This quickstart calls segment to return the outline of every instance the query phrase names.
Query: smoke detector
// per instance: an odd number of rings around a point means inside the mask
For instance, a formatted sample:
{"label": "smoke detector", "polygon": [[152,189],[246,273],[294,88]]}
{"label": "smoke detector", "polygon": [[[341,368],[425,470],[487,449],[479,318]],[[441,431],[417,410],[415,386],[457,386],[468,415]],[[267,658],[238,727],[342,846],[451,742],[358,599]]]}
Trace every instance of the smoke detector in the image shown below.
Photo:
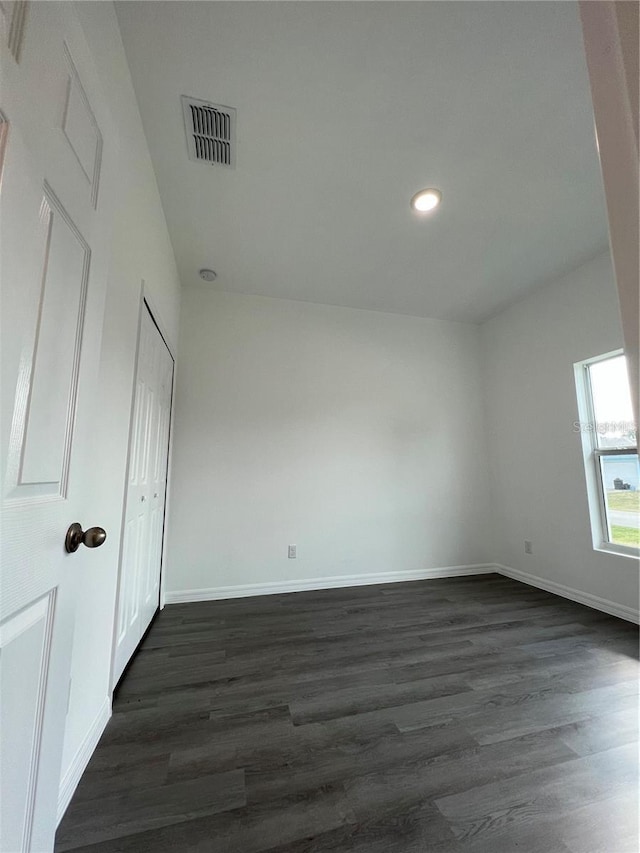
{"label": "smoke detector", "polygon": [[210,269],[203,268],[199,272],[200,277],[205,281],[209,282],[213,282],[217,277],[216,272]]}
{"label": "smoke detector", "polygon": [[187,140],[189,160],[235,168],[235,133],[236,109],[200,100],[183,95],[181,99]]}

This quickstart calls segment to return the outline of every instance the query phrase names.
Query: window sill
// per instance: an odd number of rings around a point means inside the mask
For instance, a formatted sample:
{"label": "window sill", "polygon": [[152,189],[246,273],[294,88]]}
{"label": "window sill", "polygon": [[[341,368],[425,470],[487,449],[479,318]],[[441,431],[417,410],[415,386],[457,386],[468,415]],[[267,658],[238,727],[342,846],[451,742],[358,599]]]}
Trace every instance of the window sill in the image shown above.
{"label": "window sill", "polygon": [[640,549],[629,547],[622,545],[614,545],[605,542],[600,544],[599,546],[594,546],[594,550],[611,555],[615,555],[623,557],[630,558],[637,560],[640,558]]}

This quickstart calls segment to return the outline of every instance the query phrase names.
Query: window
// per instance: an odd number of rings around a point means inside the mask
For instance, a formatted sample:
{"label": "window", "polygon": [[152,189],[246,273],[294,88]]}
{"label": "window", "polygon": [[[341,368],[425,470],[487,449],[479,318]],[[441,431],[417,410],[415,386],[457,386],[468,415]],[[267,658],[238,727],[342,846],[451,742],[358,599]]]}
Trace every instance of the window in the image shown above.
{"label": "window", "polygon": [[576,364],[576,376],[581,420],[575,425],[582,435],[595,547],[622,553],[637,554],[640,543],[640,471],[637,448],[637,431],[634,423],[625,356],[618,353]]}

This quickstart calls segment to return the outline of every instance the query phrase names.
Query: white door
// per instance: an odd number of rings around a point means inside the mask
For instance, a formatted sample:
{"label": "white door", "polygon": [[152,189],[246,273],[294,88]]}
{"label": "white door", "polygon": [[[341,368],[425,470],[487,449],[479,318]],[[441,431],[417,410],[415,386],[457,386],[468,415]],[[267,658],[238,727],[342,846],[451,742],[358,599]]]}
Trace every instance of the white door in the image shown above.
{"label": "white door", "polygon": [[117,145],[84,37],[70,4],[29,3],[0,2],[1,102],[4,161],[0,188],[2,325],[0,423],[1,492],[0,657],[0,768],[2,787],[0,814],[0,849],[5,853],[53,850],[73,634],[73,578],[77,572],[91,572],[93,553],[83,545],[75,554],[65,552],[65,534],[71,523],[80,521],[86,528],[101,522],[87,513],[92,485],[90,458],[92,424],[100,409],[96,389],[105,289]]}
{"label": "white door", "polygon": [[118,609],[112,682],[115,686],[150,623],[159,604],[160,578],[163,540],[173,374],[173,359],[145,304],[141,313],[138,353],[129,457],[128,478],[119,586]]}

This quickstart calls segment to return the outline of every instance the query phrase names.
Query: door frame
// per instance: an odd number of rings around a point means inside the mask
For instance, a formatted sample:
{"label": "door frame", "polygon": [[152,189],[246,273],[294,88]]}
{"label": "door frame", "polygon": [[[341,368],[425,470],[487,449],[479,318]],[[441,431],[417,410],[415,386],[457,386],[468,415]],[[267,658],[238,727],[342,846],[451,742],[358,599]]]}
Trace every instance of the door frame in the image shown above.
{"label": "door frame", "polygon": [[169,512],[171,484],[171,470],[173,449],[174,418],[176,379],[176,348],[169,335],[146,282],[142,278],[139,294],[136,341],[133,372],[132,377],[128,435],[127,454],[122,496],[122,510],[119,534],[117,582],[112,624],[110,669],[109,674],[109,697],[112,704],[114,690],[117,685],[113,683],[117,640],[117,630],[122,574],[122,566],[127,499],[134,420],[134,413],[143,311],[148,310],[173,362],[173,366],[167,458],[167,467],[161,559],[160,566],[159,609],[163,609],[165,605],[165,571],[167,547],[167,520]]}

